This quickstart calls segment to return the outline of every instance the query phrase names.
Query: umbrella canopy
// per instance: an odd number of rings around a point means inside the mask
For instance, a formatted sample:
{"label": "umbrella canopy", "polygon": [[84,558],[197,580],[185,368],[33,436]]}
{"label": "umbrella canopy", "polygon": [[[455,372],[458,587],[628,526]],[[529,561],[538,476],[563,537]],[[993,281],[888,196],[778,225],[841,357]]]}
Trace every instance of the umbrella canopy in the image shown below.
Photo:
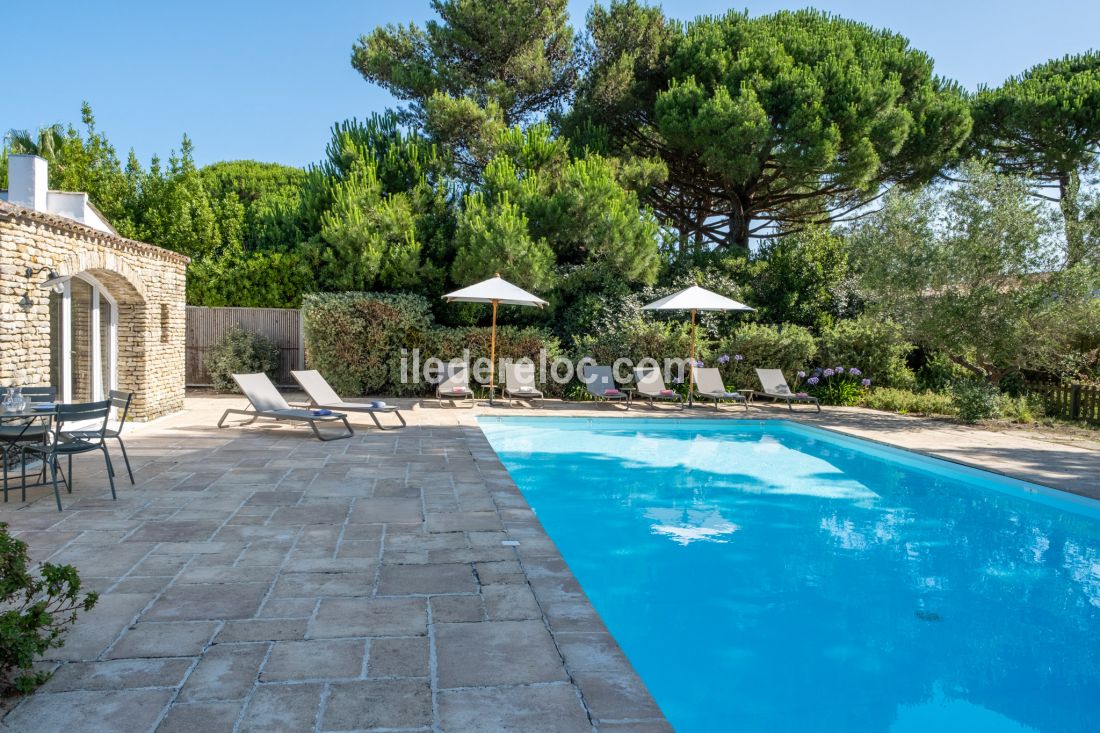
{"label": "umbrella canopy", "polygon": [[490,367],[490,404],[494,403],[495,343],[496,318],[498,305],[502,304],[509,305],[543,307],[547,302],[505,280],[497,273],[495,277],[444,295],[441,297],[448,302],[460,301],[465,302],[488,303],[492,304],[492,325]]}
{"label": "umbrella canopy", "polygon": [[442,296],[448,302],[457,301],[543,307],[547,302],[503,279],[498,274],[494,277],[489,279]]}
{"label": "umbrella canopy", "polygon": [[684,310],[707,311],[753,311],[753,308],[719,294],[695,285],[643,306],[643,310]]}
{"label": "umbrella canopy", "polygon": [[689,404],[693,403],[693,369],[695,365],[695,317],[697,311],[755,311],[751,307],[699,286],[695,285],[643,306],[642,310],[689,310],[691,314],[691,369],[689,369]]}

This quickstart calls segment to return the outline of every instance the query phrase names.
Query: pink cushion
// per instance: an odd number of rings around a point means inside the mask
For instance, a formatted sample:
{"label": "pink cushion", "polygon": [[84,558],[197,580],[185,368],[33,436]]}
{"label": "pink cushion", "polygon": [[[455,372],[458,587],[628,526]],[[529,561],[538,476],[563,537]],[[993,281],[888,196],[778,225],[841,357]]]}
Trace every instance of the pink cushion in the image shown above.
{"label": "pink cushion", "polygon": [[668,389],[663,389],[659,391],[661,395],[670,395],[668,396],[675,394],[674,390]]}
{"label": "pink cushion", "polygon": [[808,393],[804,392],[799,392],[794,395],[797,397],[808,397],[809,395]]}
{"label": "pink cushion", "polygon": [[466,389],[462,387],[453,387],[452,390],[453,393],[465,393]]}
{"label": "pink cushion", "polygon": [[602,393],[606,396],[613,396],[622,395],[621,391],[614,389],[607,389]]}

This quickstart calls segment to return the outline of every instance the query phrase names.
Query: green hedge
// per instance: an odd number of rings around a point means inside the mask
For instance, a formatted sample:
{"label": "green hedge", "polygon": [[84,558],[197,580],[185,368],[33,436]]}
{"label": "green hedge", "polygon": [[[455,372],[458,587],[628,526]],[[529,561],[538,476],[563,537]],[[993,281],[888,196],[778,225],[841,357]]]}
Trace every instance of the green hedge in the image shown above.
{"label": "green hedge", "polygon": [[755,372],[757,368],[777,368],[782,370],[793,390],[797,382],[797,373],[808,368],[813,361],[817,350],[815,340],[808,329],[789,323],[780,327],[751,323],[742,325],[732,335],[720,340],[715,351],[715,365],[719,367],[727,386],[737,388],[759,388],[759,382]]}
{"label": "green hedge", "polygon": [[304,297],[302,312],[307,362],[311,368],[319,370],[339,394],[358,397],[369,393],[383,393],[396,396],[419,394],[420,384],[402,384],[400,377],[401,349],[423,348],[428,340],[432,325],[428,302],[421,296],[404,294],[349,293],[309,294]]}
{"label": "green hedge", "polygon": [[823,330],[819,342],[819,359],[823,367],[857,367],[877,386],[911,389],[916,383],[914,372],[907,367],[907,357],[915,347],[905,339],[901,326],[893,321],[880,319],[864,315],[852,320],[841,320]]}
{"label": "green hedge", "polygon": [[[431,394],[432,385],[422,379],[424,363],[432,356],[445,361],[464,357],[464,349],[469,349],[471,364],[480,357],[489,357],[491,330],[486,327],[442,327],[434,324],[427,299],[421,296],[404,294],[354,293],[310,294],[303,299],[303,318],[307,361],[310,367],[319,370],[337,392],[351,397],[373,393],[400,396]],[[545,349],[548,361],[563,354],[559,341],[543,329],[497,326],[497,359],[526,357],[538,363],[540,350]],[[561,391],[560,385],[549,383],[544,388],[548,395],[557,396]],[[420,351],[420,370],[414,379],[414,348]],[[403,357],[410,378],[403,382],[401,373]],[[502,374],[495,381],[503,383]]]}

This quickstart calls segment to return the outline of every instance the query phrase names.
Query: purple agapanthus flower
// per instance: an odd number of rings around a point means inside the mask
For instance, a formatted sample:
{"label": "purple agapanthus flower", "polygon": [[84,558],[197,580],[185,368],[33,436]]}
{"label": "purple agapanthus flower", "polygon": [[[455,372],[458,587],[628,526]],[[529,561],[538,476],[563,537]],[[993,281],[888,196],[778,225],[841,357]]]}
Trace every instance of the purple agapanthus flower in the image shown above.
{"label": "purple agapanthus flower", "polygon": [[870,387],[872,382],[872,380],[868,378],[864,378],[861,383],[865,387]]}
{"label": "purple agapanthus flower", "polygon": [[855,376],[860,376],[862,375],[862,371],[860,369],[853,367],[848,370],[850,375]]}
{"label": "purple agapanthus flower", "polygon": [[717,360],[718,363],[723,365],[728,363],[730,361],[730,357],[728,354],[724,354],[719,356]]}
{"label": "purple agapanthus flower", "polygon": [[739,362],[744,360],[744,359],[743,355],[739,354],[735,354],[734,356],[734,360]]}
{"label": "purple agapanthus flower", "polygon": [[697,360],[694,365],[699,368],[703,368],[705,363],[701,360]]}
{"label": "purple agapanthus flower", "polygon": [[811,376],[806,380],[808,384],[813,385],[817,385],[820,381],[818,377],[816,376]]}
{"label": "purple agapanthus flower", "polygon": [[823,374],[826,378],[834,376],[835,372],[832,368],[828,368],[824,370]]}
{"label": "purple agapanthus flower", "polygon": [[799,379],[804,379],[806,376],[806,372],[804,371],[798,371],[797,375]]}
{"label": "purple agapanthus flower", "polygon": [[837,374],[842,374],[845,372],[845,368],[841,366],[838,366],[834,368],[834,372]]}

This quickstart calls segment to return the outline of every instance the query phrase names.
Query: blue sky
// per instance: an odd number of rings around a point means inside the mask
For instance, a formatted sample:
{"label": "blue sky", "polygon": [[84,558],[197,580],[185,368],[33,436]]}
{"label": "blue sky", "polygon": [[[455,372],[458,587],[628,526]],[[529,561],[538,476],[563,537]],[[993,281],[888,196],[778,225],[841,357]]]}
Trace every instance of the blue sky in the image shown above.
{"label": "blue sky", "polygon": [[[90,101],[100,126],[123,155],[131,146],[145,163],[153,153],[167,154],[185,131],[193,138],[198,163],[247,158],[303,165],[320,159],[332,122],[381,110],[395,102],[386,92],[363,81],[348,63],[355,38],[379,24],[421,22],[432,16],[428,0],[396,2],[271,0],[267,2],[110,2],[92,9],[85,1],[53,0],[47,17],[31,2],[10,3],[5,9],[5,88],[0,94],[0,130],[37,127],[55,122],[79,122],[80,100]],[[667,14],[685,19],[746,6],[753,15],[808,5],[902,33],[936,60],[936,71],[973,89],[982,84],[994,85],[1038,62],[1095,47],[1100,18],[1100,3],[1057,1],[1038,4],[1031,0],[978,1],[974,0],[833,0],[741,3],[712,0],[667,0],[663,5]],[[573,24],[580,26],[592,0],[570,1]]]}

